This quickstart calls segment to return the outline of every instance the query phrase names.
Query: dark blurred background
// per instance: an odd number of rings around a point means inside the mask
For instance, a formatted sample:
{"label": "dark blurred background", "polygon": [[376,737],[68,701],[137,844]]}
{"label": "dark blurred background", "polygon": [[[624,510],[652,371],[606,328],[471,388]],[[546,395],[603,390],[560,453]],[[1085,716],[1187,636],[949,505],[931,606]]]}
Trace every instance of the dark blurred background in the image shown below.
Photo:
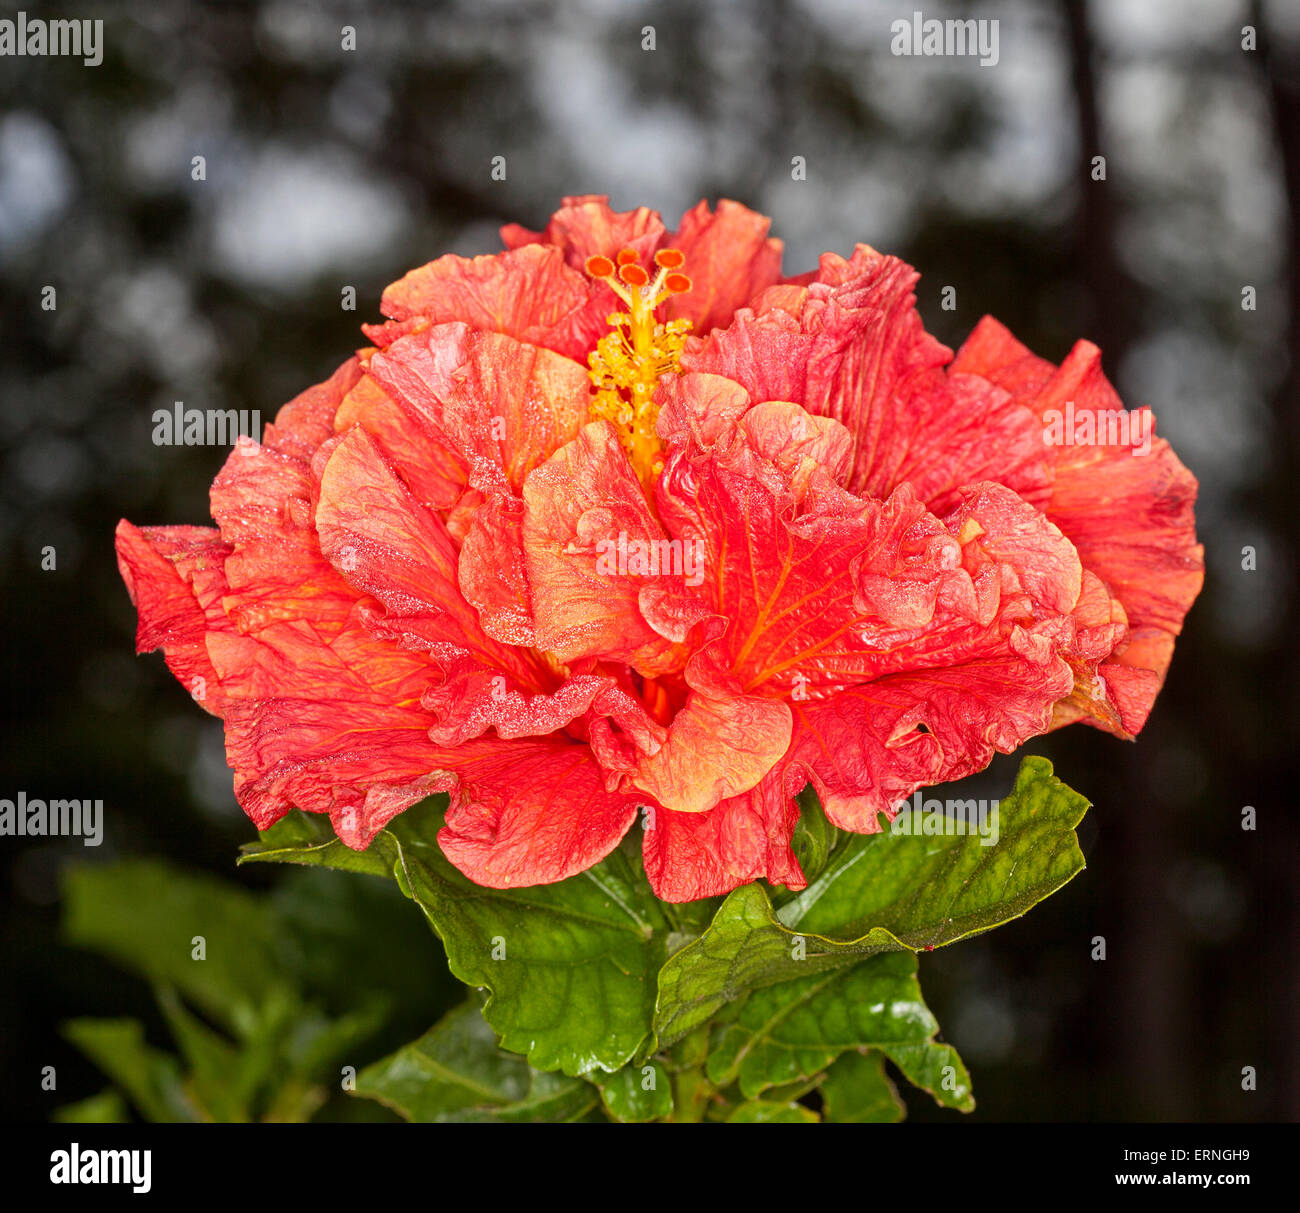
{"label": "dark blurred background", "polygon": [[[494,252],[501,222],[541,227],[564,193],[609,192],[616,207],[655,206],[671,225],[699,198],[734,197],[772,216],[792,274],[860,240],[907,258],[923,273],[918,303],[929,327],[952,346],[992,312],[1040,354],[1058,361],[1078,336],[1095,340],[1128,405],[1151,404],[1164,434],[1201,481],[1198,520],[1209,570],[1150,724],[1135,746],[1078,726],[1032,745],[1095,804],[1082,829],[1089,870],[1022,921],[922,960],[929,1001],[973,1071],[980,1119],[1300,1120],[1300,821],[1296,817],[1298,540],[1300,284],[1293,247],[1300,195],[1300,4],[1193,0],[1008,2],[577,0],[548,3],[180,3],[25,2],[30,17],[104,18],[104,61],[0,58],[0,584],[4,669],[0,794],[103,798],[106,841],[0,839],[0,1068],[10,1118],[45,1119],[54,1105],[98,1091],[104,1080],[56,1032],[67,1016],[136,1014],[158,1023],[146,985],[56,941],[61,867],[146,854],[271,890],[284,872],[233,870],[237,846],[254,835],[232,798],[218,722],[202,714],[154,656],[133,657],[134,614],[116,572],[111,538],[115,521],[207,523],[207,489],[226,452],[151,444],[152,410],[172,405],[274,410],[357,348],[385,284],[441,252]],[[892,57],[890,23],[920,8],[926,16],[997,18],[1000,60]],[[431,936],[415,921],[398,1036],[416,1034],[447,1001]],[[1009,788],[1017,760],[999,759],[982,784],[995,797]],[[58,1066],[58,1095],[40,1091],[41,1066]],[[1240,828],[1245,805],[1257,808],[1257,831]],[[956,287],[957,310],[940,309],[943,287]],[[57,289],[57,311],[41,309],[43,287]],[[1242,1090],[1242,1067],[1257,1070],[1257,1091]],[[356,50],[342,50],[342,26],[356,27]],[[192,180],[192,157],[206,157],[206,181]],[[914,1117],[950,1116],[912,1099]],[[807,180],[792,180],[793,156],[806,158]]]}

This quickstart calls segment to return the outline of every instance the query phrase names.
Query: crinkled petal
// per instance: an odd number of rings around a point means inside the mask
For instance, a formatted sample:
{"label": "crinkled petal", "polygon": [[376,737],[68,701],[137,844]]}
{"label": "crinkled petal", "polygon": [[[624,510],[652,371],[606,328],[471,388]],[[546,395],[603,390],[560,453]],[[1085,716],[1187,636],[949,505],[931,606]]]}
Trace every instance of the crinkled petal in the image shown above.
{"label": "crinkled petal", "polygon": [[1034,645],[1026,635],[1013,637],[1013,645],[956,665],[892,675],[826,699],[793,704],[795,723],[790,764],[806,771],[832,824],[854,832],[871,833],[880,829],[877,813],[892,817],[898,803],[920,787],[960,778],[986,767],[996,751],[1007,753],[1048,727],[1054,703],[1068,690],[1073,679],[1068,665],[1050,646]]}
{"label": "crinkled petal", "polygon": [[669,319],[689,318],[697,336],[730,323],[736,311],[781,278],[782,241],[769,237],[770,219],[733,201],[722,199],[713,212],[703,200],[683,216],[680,227],[665,243],[682,251],[692,290],[669,300],[664,310]]}
{"label": "crinkled petal", "polygon": [[[241,805],[259,828],[267,828],[292,808],[329,814],[340,838],[353,849],[364,849],[378,831],[399,812],[439,789],[428,773],[450,758],[427,739],[428,716],[414,699],[425,679],[418,669],[413,680],[393,677],[406,662],[373,651],[359,652],[356,645],[336,642],[325,654],[315,649],[312,638],[281,624],[256,640],[224,638],[216,658],[228,677],[246,687],[263,687],[263,698],[250,694],[229,705],[226,716],[228,759],[235,771],[235,791]],[[295,672],[298,652],[309,653],[313,669]],[[278,684],[279,696],[266,695]]]}
{"label": "crinkled petal", "polygon": [[[1047,446],[1052,459],[1052,485],[1045,511],[1077,547],[1085,566],[1099,576],[1127,613],[1128,634],[1103,677],[1125,704],[1110,696],[1111,714],[1082,713],[1090,722],[1129,736],[1142,726],[1163,680],[1184,618],[1204,579],[1203,547],[1196,542],[1193,510],[1198,483],[1163,439],[1151,437],[1149,453],[1135,455],[1133,445]],[[985,317],[959,352],[953,368],[988,378],[1033,411],[1041,427],[1051,409],[1063,411],[1071,400],[1076,411],[1114,412],[1124,406],[1101,371],[1100,352],[1088,342],[1079,342],[1059,369],[1032,354],[995,320]],[[1114,711],[1128,721],[1116,726]],[[1080,717],[1067,711],[1060,722]]]}
{"label": "crinkled petal", "polygon": [[684,369],[727,375],[747,389],[755,402],[793,399],[812,413],[838,419],[854,436],[853,466],[845,485],[851,492],[883,498],[905,481],[933,511],[947,510],[957,487],[979,480],[998,480],[1035,504],[1046,497],[1047,471],[1037,419],[1026,407],[983,379],[942,373],[952,353],[926,332],[915,308],[915,271],[902,262],[860,245],[849,262],[826,253],[816,282],[804,288],[777,286],[764,294],[729,327],[689,346],[681,361]]}
{"label": "crinkled petal", "polygon": [[562,253],[568,265],[581,272],[587,259],[595,254],[613,258],[622,248],[632,248],[644,262],[662,244],[665,229],[659,214],[643,206],[627,212],[612,211],[604,194],[564,197],[562,207],[553,215],[544,232],[532,232],[516,224],[505,225],[500,233],[507,248],[518,249],[539,245],[554,247]]}
{"label": "crinkled petal", "polygon": [[529,471],[574,436],[589,414],[589,382],[586,369],[571,359],[498,333],[471,331],[460,325],[445,325],[404,338],[370,359],[369,374],[388,392],[422,417],[441,446],[454,453],[465,483],[485,493],[518,491]]}
{"label": "crinkled petal", "polygon": [[747,696],[718,697],[692,692],[685,706],[674,716],[661,749],[642,758],[631,778],[634,785],[670,811],[681,813],[703,813],[722,801],[749,791],[767,775],[786,751],[791,737],[791,713],[784,701]]}
{"label": "crinkled petal", "polygon": [[162,648],[168,668],[203,708],[219,716],[224,702],[219,680],[206,649],[206,635],[210,630],[229,628],[220,600],[227,589],[223,565],[231,550],[214,528],[182,526],[138,528],[123,519],[117,526],[116,543],[119,569],[138,614],[136,647],[139,654]]}
{"label": "crinkled petal", "polygon": [[915,627],[868,620],[861,635],[872,655],[857,667],[877,678],[890,674],[961,665],[973,659],[1005,653],[1019,643],[1043,647],[1060,657],[1076,654],[1078,624],[1073,615],[1082,592],[1083,573],[1075,547],[1047,518],[1004,486],[987,482],[962,489],[960,503],[941,523],[958,553],[958,563],[941,581],[931,618]]}
{"label": "crinkled petal", "polygon": [[656,896],[668,902],[683,902],[725,894],[743,884],[762,879],[797,890],[807,883],[790,844],[800,811],[781,771],[775,771],[750,791],[727,799],[704,813],[678,813],[655,807],[645,817],[643,852],[645,869]]}
{"label": "crinkled petal", "polygon": [[459,751],[450,806],[437,840],[447,858],[475,883],[495,889],[558,882],[601,861],[615,848],[636,817],[636,798],[606,790],[597,765],[586,746],[551,739],[527,741],[470,743],[471,758]]}
{"label": "crinkled petal", "polygon": [[676,635],[705,613],[688,589],[696,549],[672,544],[652,514],[612,427],[604,420],[591,422],[529,477],[524,487],[523,543],[537,645],[567,663],[586,656],[625,662],[650,675],[681,668],[685,656],[680,644],[655,630],[651,621],[672,615],[671,634]]}
{"label": "crinkled petal", "polygon": [[[699,590],[714,616],[725,623],[687,669],[694,685],[703,688],[715,677],[734,678],[745,693],[808,695],[867,680],[884,672],[892,650],[932,624],[941,605],[954,615],[976,613],[976,586],[962,564],[960,539],[925,509],[905,485],[886,502],[856,497],[836,487],[826,469],[843,463],[838,423],[812,417],[792,404],[761,405],[744,413],[728,435],[724,423],[687,426],[688,439],[671,447],[656,491],[660,517],[673,537],[704,545],[704,577]],[[701,449],[693,435],[703,430],[715,437],[711,448]],[[693,377],[686,376],[681,387],[689,392]]]}
{"label": "crinkled petal", "polygon": [[613,297],[608,288],[585,277],[580,266],[566,265],[562,251],[535,244],[502,254],[467,258],[448,254],[413,271],[384,291],[380,309],[391,321],[385,325],[364,325],[363,332],[382,349],[411,332],[450,322],[461,322],[475,330],[498,333],[581,361],[606,329],[605,320]]}
{"label": "crinkled petal", "polygon": [[438,516],[415,500],[372,437],[358,426],[339,439],[324,460],[315,515],[316,530],[322,554],[359,594],[372,595],[385,609],[384,617],[366,620],[378,634],[411,647],[424,648],[443,661],[467,655],[484,667],[508,674],[536,690],[543,686],[535,665],[519,650],[494,640],[482,630],[477,613],[458,591],[457,577],[458,550]]}

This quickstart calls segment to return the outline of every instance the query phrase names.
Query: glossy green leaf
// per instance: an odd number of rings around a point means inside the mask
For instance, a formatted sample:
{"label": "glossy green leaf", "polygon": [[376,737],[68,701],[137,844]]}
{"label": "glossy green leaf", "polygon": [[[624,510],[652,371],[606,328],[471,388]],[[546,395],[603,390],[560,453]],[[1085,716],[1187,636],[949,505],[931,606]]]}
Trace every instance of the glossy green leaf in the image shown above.
{"label": "glossy green leaf", "polygon": [[912,1085],[928,1092],[939,1105],[969,1112],[974,1108],[970,1076],[958,1053],[951,1045],[935,1042],[883,1045],[881,1050],[888,1059],[895,1064]]}
{"label": "glossy green leaf", "polygon": [[1031,755],[1022,760],[1013,789],[997,806],[997,843],[988,846],[977,833],[932,835],[897,834],[891,825],[876,835],[846,835],[822,874],[780,908],[779,919],[806,932],[831,934],[840,939],[864,937],[881,929],[903,946],[914,950],[945,945],[989,929],[1021,915],[1070,880],[1086,866],[1074,832],[1090,803],[1054,776],[1051,762]]}
{"label": "glossy green leaf", "polygon": [[356,1094],[382,1103],[409,1120],[422,1123],[492,1121],[573,1121],[584,1117],[599,1103],[599,1091],[585,1080],[532,1070],[522,1059],[498,1048],[495,1035],[475,1004],[468,1002],[453,1010],[421,1038],[366,1068],[357,1077]]}
{"label": "glossy green leaf", "polygon": [[727,1117],[727,1123],[816,1123],[820,1120],[816,1113],[799,1104],[791,1102],[784,1103],[759,1100],[751,1100],[737,1106]]}
{"label": "glossy green leaf", "polygon": [[756,990],[746,999],[736,1019],[721,1032],[707,1063],[708,1078],[721,1088],[737,1082],[744,1097],[758,1097],[765,1089],[810,1079],[826,1069],[845,1050],[875,1047],[897,1062],[911,1080],[931,1091],[940,1102],[967,1110],[972,1106],[969,1077],[954,1050],[933,1042],[939,1026],[923,1000],[916,975],[917,959],[909,953],[888,953],[843,968]]}
{"label": "glossy green leaf", "polygon": [[601,1095],[606,1111],[616,1121],[637,1123],[663,1119],[673,1113],[673,1097],[670,1077],[662,1065],[651,1061],[643,1065],[629,1065],[601,1082]]}
{"label": "glossy green leaf", "polygon": [[245,850],[244,861],[277,861],[322,865],[391,876],[420,907],[445,946],[451,970],[464,983],[491,991],[483,1011],[506,1049],[524,1054],[535,1068],[576,1074],[617,1070],[649,1049],[656,975],[667,951],[667,923],[640,870],[619,851],[585,873],[553,885],[498,891],[473,884],[445,859],[435,841],[446,797],[435,797],[405,812],[375,838],[365,853],[354,853],[296,813]]}
{"label": "glossy green leaf", "polygon": [[883,1123],[900,1121],[905,1116],[905,1108],[885,1070],[884,1057],[878,1052],[848,1051],[840,1056],[829,1069],[820,1085],[824,1103],[823,1116],[827,1123]]}
{"label": "glossy green leaf", "polygon": [[655,1026],[661,1044],[672,1044],[692,1030],[714,1019],[723,1006],[753,989],[844,967],[863,957],[882,950],[883,943],[840,942],[789,930],[778,920],[764,889],[755,883],[738,888],[727,897],[708,929],[696,940],[675,953],[660,970]]}
{"label": "glossy green leaf", "polygon": [[661,1042],[671,1043],[716,1015],[720,1008],[748,991],[838,968],[879,953],[942,946],[1017,917],[1066,882],[1085,865],[1073,831],[1088,806],[1086,800],[1055,778],[1048,760],[1032,756],[1023,760],[1013,792],[998,806],[998,843],[986,847],[978,834],[913,837],[886,832],[863,836],[841,836],[820,876],[804,891],[774,909],[766,891],[756,883],[731,892],[704,933],[674,953],[660,973],[655,1025]]}

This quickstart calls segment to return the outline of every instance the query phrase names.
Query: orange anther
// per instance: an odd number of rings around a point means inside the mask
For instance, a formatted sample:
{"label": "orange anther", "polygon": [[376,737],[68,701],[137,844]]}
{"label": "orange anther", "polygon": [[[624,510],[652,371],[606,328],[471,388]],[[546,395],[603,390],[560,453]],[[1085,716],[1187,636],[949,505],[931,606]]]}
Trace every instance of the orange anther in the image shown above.
{"label": "orange anther", "polygon": [[637,252],[633,249],[629,247],[624,247],[617,255],[617,262],[619,266],[635,263],[639,260]]}
{"label": "orange anther", "polygon": [[601,279],[611,276],[615,270],[614,264],[609,258],[598,255],[593,255],[586,260],[585,267],[588,274],[594,278]]}
{"label": "orange anther", "polygon": [[684,254],[680,250],[668,248],[657,251],[654,258],[656,265],[662,269],[673,270],[681,269],[685,262]]}
{"label": "orange anther", "polygon": [[667,275],[664,281],[664,288],[672,294],[679,294],[689,292],[692,288],[692,282],[689,276],[683,273],[672,273]]}
{"label": "orange anther", "polygon": [[620,279],[629,286],[642,287],[648,284],[649,277],[645,269],[635,264],[626,263],[620,266],[618,273]]}

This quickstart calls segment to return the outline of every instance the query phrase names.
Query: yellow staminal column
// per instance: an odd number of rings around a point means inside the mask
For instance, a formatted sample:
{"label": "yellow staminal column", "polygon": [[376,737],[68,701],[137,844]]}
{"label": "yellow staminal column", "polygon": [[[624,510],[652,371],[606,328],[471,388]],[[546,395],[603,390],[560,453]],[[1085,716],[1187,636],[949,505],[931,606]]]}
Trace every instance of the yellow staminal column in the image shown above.
{"label": "yellow staminal column", "polygon": [[593,417],[604,418],[614,426],[633,466],[648,493],[662,469],[661,443],[656,431],[658,409],[652,398],[661,375],[678,370],[680,354],[691,326],[688,320],[660,322],[655,310],[670,297],[691,290],[691,279],[682,271],[684,256],[678,249],[661,249],[654,256],[657,273],[653,281],[634,250],[625,247],[614,262],[603,256],[588,257],[586,270],[593,277],[606,282],[629,310],[609,315],[610,332],[600,340],[589,358],[591,381],[596,390],[589,409]]}

